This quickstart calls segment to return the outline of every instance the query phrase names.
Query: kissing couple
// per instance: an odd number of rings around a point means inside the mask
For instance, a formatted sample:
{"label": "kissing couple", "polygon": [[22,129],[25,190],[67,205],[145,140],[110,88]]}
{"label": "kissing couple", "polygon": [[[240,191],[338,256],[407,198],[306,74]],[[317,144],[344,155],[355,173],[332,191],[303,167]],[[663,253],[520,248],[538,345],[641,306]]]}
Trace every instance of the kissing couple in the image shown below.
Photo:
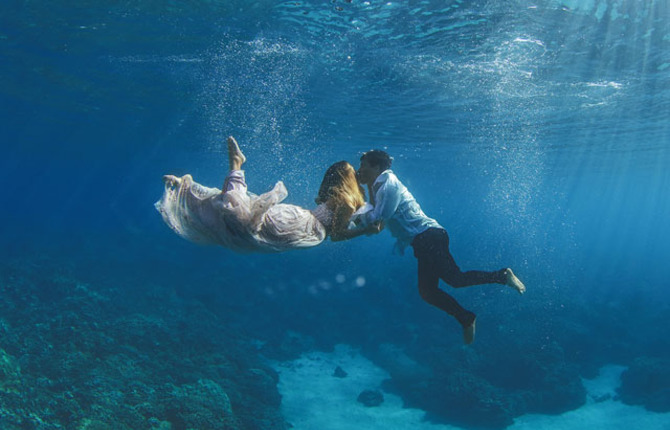
{"label": "kissing couple", "polygon": [[[494,271],[461,271],[449,250],[449,237],[446,230],[435,220],[426,216],[412,195],[391,170],[392,157],[384,151],[372,150],[362,154],[358,171],[346,161],[337,162],[327,169],[315,200],[317,206],[310,210],[294,205],[282,203],[289,193],[280,180],[271,191],[258,195],[248,192],[243,167],[246,159],[235,139],[229,136],[227,143],[229,170],[221,189],[206,187],[194,181],[190,174],[179,178],[170,174],[163,177],[165,188],[162,198],[155,205],[167,225],[180,236],[195,243],[220,245],[239,253],[263,252],[269,253],[316,246],[329,237],[334,241],[348,240],[358,236],[376,234],[386,227],[397,240],[396,249],[401,252],[410,244],[418,261],[418,288],[422,299],[455,318],[462,325],[464,342],[469,345],[475,339],[476,315],[463,307],[451,296],[439,288],[439,279],[456,288],[485,284],[500,284],[509,286],[522,295],[526,288],[509,267]],[[368,188],[370,199],[366,204],[363,186]]]}

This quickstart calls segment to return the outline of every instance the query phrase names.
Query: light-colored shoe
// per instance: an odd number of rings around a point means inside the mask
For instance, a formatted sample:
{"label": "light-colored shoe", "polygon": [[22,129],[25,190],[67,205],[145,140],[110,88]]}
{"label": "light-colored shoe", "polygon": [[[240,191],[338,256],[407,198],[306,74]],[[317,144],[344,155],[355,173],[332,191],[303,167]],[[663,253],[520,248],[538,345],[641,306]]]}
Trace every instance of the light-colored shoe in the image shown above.
{"label": "light-colored shoe", "polygon": [[475,339],[476,323],[476,317],[471,324],[463,328],[463,336],[464,344],[468,345],[473,343],[474,339]]}
{"label": "light-colored shoe", "polygon": [[506,279],[506,285],[510,286],[516,290],[521,294],[525,293],[526,289],[525,285],[518,279],[510,268],[508,268],[504,271]]}

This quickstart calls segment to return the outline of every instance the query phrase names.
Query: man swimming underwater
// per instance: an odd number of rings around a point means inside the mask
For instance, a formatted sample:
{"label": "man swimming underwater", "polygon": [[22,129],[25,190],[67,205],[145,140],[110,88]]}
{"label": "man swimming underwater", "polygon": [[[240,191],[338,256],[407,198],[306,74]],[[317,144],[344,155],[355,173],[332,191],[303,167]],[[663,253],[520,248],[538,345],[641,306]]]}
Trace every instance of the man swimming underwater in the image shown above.
{"label": "man swimming underwater", "polygon": [[449,237],[445,229],[433,219],[426,216],[412,195],[391,170],[392,159],[386,152],[379,150],[371,150],[362,155],[356,177],[362,185],[367,185],[373,209],[356,216],[354,222],[362,226],[383,222],[397,240],[397,246],[401,251],[410,244],[418,261],[418,286],[421,297],[428,303],[442,310],[455,318],[463,328],[464,343],[469,344],[474,341],[476,324],[476,314],[463,308],[454,298],[439,288],[439,278],[455,288],[494,283],[508,285],[523,295],[527,288],[508,267],[494,272],[478,271],[461,271],[449,250]]}

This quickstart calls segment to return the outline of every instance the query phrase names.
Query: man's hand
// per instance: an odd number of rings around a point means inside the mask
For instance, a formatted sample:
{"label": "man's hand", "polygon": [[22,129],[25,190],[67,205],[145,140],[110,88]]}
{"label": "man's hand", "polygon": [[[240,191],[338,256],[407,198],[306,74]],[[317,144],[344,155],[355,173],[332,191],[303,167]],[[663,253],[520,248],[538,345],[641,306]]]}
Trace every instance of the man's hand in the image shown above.
{"label": "man's hand", "polygon": [[369,236],[370,235],[377,234],[383,230],[384,228],[384,223],[383,221],[379,221],[377,222],[372,224],[365,228],[365,234]]}

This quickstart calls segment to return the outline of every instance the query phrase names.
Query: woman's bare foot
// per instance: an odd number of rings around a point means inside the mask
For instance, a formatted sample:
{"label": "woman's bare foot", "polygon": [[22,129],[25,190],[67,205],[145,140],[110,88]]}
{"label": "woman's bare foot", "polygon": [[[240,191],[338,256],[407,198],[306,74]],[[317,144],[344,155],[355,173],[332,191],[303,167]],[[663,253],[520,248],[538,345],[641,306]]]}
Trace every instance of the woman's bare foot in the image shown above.
{"label": "woman's bare foot", "polygon": [[515,276],[511,269],[507,268],[504,273],[506,278],[506,285],[510,286],[516,290],[521,294],[525,293],[526,289],[525,285]]}
{"label": "woman's bare foot", "polygon": [[227,140],[229,161],[230,166],[230,170],[240,170],[242,165],[246,162],[246,158],[240,149],[238,144],[234,138],[235,137],[230,136]]}
{"label": "woman's bare foot", "polygon": [[181,184],[181,178],[179,178],[173,175],[164,175],[163,178],[164,183],[168,186],[173,187],[179,187]]}

